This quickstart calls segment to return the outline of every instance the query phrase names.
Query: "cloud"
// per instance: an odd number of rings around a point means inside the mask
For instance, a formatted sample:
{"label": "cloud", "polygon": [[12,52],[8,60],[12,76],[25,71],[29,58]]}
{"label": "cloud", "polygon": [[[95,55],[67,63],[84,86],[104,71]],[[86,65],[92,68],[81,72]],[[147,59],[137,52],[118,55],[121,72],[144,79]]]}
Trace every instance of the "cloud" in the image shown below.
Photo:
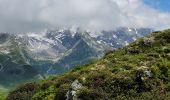
{"label": "cloud", "polygon": [[77,26],[86,29],[102,30],[103,29],[107,30],[122,26],[129,27],[148,27],[157,28],[155,29],[170,27],[170,23],[169,16],[170,18],[170,13],[162,12],[151,7],[145,4],[144,4],[142,0],[25,0],[0,0],[0,31],[3,32],[23,32],[40,31],[48,28],[65,27]]}
{"label": "cloud", "polygon": [[120,9],[122,9],[121,11],[123,12],[123,16],[127,18],[122,20],[127,20],[124,25],[128,24],[133,27],[133,26],[138,27],[149,27],[157,29],[167,28],[170,27],[170,23],[169,16],[170,18],[170,13],[164,12],[162,12],[157,9],[152,8],[148,5],[144,4],[142,0],[113,0],[113,1],[117,2],[117,5],[118,3]]}

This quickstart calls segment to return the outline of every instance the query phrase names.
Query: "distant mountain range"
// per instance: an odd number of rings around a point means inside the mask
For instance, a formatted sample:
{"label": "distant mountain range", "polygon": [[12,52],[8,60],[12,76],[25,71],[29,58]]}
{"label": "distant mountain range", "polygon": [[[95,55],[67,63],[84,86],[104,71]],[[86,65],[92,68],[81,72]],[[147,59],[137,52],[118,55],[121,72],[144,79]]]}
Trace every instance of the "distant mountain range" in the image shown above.
{"label": "distant mountain range", "polygon": [[[130,28],[120,28],[115,30],[109,31],[103,31],[99,33],[100,34],[87,31],[81,31],[78,29],[73,30],[69,29],[49,30],[42,33],[13,34],[7,33],[0,33],[0,85],[12,86],[15,84],[28,80],[41,79],[45,77],[45,75],[54,74],[59,74],[69,70],[78,65],[81,65],[89,62],[95,59],[101,58],[106,52],[118,48],[120,48],[126,45],[130,42],[135,41],[137,38],[142,37],[152,32],[152,29],[142,28],[138,29]],[[97,34],[95,36],[92,34]]]}

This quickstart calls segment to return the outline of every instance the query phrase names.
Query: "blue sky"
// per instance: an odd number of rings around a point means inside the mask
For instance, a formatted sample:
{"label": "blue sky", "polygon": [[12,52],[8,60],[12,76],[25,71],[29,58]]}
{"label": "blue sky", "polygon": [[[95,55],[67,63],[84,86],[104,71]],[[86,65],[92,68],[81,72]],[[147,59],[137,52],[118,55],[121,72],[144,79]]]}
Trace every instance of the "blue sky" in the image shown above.
{"label": "blue sky", "polygon": [[144,0],[144,1],[146,4],[151,6],[161,11],[166,12],[170,12],[170,0]]}

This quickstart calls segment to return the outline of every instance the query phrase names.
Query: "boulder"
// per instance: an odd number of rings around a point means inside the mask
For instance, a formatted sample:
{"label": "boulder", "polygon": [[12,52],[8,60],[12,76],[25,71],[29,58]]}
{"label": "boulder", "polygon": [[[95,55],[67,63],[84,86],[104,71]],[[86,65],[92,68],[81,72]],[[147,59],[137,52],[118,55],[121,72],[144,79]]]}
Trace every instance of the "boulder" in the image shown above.
{"label": "boulder", "polygon": [[76,94],[78,90],[82,87],[82,84],[78,82],[80,81],[76,80],[71,84],[70,90],[67,92],[66,97],[67,97],[66,100],[77,100],[77,95]]}

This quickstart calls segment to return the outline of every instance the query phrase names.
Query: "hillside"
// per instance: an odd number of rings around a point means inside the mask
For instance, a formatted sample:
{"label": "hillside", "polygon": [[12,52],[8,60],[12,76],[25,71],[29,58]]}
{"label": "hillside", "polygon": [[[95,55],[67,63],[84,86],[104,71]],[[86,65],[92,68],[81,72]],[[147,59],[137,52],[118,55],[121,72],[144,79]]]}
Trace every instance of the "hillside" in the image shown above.
{"label": "hillside", "polygon": [[28,100],[32,99],[39,100],[77,100],[75,99],[82,100],[105,100],[116,99],[120,100],[128,99],[132,100],[133,99],[142,100],[140,99],[148,100],[157,99],[162,100],[162,99],[166,100],[170,100],[170,30],[166,30],[159,32],[155,32],[148,36],[149,37],[142,38],[138,40],[123,48],[113,51],[108,52],[103,58],[88,65],[80,66],[69,72],[59,76],[52,76],[47,79],[42,81],[38,83],[28,83],[19,87],[15,90],[9,93],[7,100]]}
{"label": "hillside", "polygon": [[[153,30],[146,28],[129,28],[124,27],[108,31],[97,32],[81,30],[78,28],[73,29],[69,28],[64,29],[62,28],[51,30],[47,30],[40,33],[32,32],[34,33],[0,33],[0,86],[4,88],[12,89],[19,85],[28,81],[36,81],[40,80],[49,75],[54,74],[62,74],[75,68],[74,66],[87,64],[93,60],[100,59],[107,52],[114,49],[122,47],[127,44],[131,42],[136,40],[137,38],[145,36]],[[0,87],[0,91],[2,91],[1,89]]]}

